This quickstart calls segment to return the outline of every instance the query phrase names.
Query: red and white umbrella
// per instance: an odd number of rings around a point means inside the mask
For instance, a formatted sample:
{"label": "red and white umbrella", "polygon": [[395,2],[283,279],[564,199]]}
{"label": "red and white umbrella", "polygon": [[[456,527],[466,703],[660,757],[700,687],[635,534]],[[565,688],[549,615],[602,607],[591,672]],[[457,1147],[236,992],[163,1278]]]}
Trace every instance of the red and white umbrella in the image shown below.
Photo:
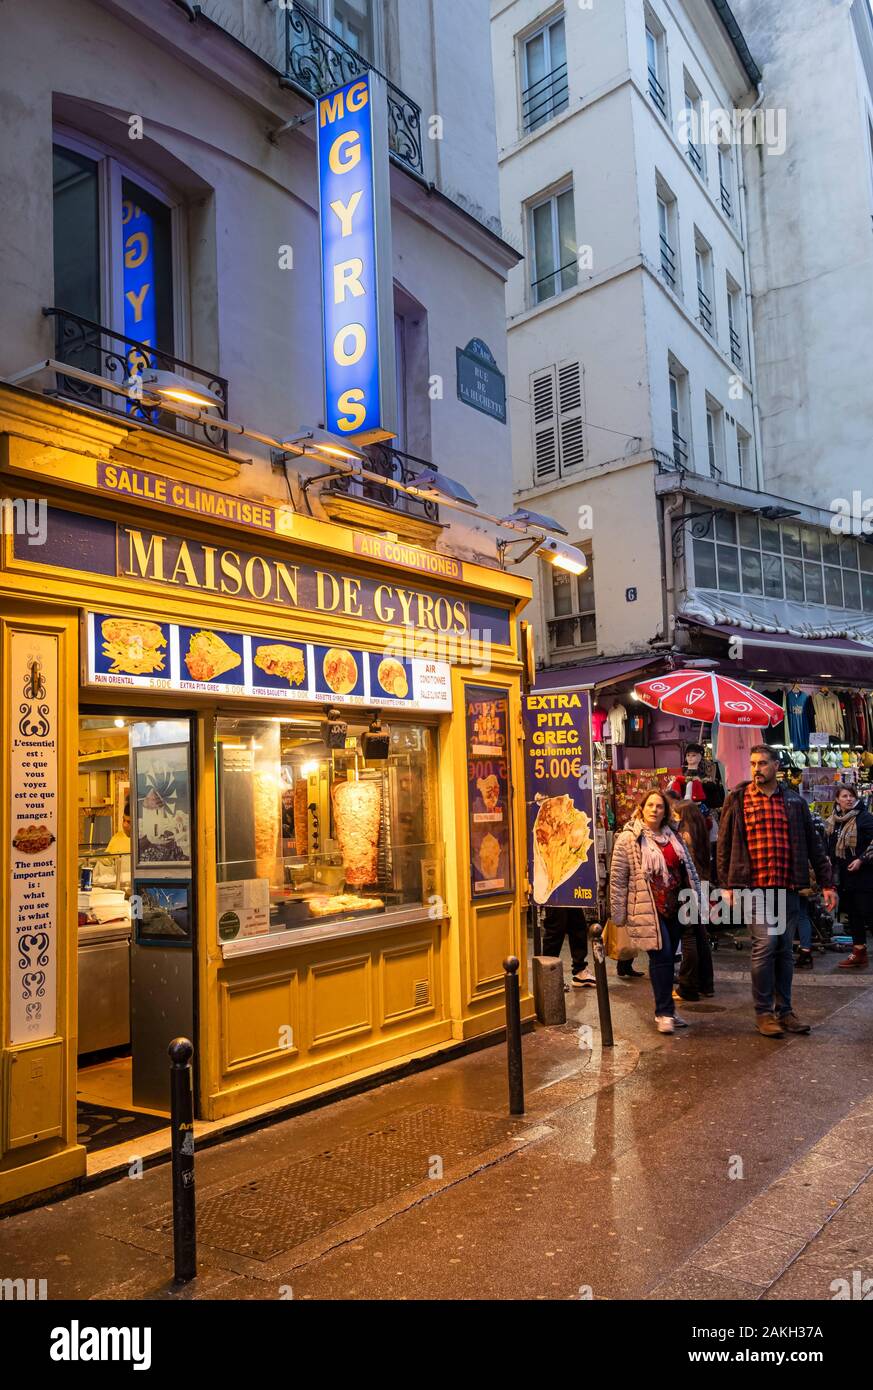
{"label": "red and white umbrella", "polygon": [[643,682],[635,687],[635,693],[641,701],[653,708],[660,708],[670,714],[688,717],[704,722],[711,722],[717,718],[722,725],[762,727],[779,724],[785,715],[782,707],[746,685],[721,675],[690,670],[680,670]]}

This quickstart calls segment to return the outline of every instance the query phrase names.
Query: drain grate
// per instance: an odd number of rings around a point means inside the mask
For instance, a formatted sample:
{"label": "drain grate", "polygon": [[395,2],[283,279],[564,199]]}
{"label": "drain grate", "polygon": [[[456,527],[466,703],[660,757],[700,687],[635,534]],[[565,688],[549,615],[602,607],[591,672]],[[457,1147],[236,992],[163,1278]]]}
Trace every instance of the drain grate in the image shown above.
{"label": "drain grate", "polygon": [[[268,1166],[257,1177],[197,1202],[197,1235],[206,1245],[265,1262],[359,1213],[391,1199],[428,1179],[433,1156],[441,1157],[443,1170],[514,1137],[522,1124],[480,1112],[435,1106],[389,1115],[379,1130],[355,1137],[320,1154]],[[171,1218],[150,1225],[164,1233],[172,1230]]]}

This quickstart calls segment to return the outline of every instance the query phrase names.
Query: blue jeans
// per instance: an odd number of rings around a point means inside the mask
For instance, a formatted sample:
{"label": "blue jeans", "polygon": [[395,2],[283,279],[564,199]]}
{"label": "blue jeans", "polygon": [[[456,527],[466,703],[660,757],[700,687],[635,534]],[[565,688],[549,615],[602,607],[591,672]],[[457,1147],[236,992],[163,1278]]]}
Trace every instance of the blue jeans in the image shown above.
{"label": "blue jeans", "polygon": [[660,917],[661,945],[659,949],[648,951],[649,973],[655,1000],[655,1016],[673,1016],[676,1012],[673,998],[674,966],[675,960],[682,937],[682,927],[677,918],[668,918]]}
{"label": "blue jeans", "polygon": [[[779,923],[767,922],[760,900],[754,899],[755,906],[750,916],[749,927],[752,938],[751,972],[753,1001],[756,1015],[775,1013],[778,1018],[792,1012],[791,993],[794,969],[793,944],[796,931],[801,930],[801,899],[795,891],[784,891],[785,914],[784,929],[780,929]],[[804,910],[809,932],[811,941],[811,924]]]}
{"label": "blue jeans", "polygon": [[798,911],[796,925],[796,932],[801,949],[809,951],[812,949],[813,935],[812,924],[808,909],[804,898],[798,896]]}

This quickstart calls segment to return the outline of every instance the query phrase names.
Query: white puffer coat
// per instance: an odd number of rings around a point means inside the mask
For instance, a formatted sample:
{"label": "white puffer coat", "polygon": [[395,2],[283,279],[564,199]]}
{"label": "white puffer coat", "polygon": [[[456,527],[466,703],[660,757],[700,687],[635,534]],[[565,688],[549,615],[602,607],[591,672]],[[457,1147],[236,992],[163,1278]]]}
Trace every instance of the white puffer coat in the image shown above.
{"label": "white puffer coat", "polygon": [[[617,926],[625,925],[635,946],[643,950],[658,950],[661,945],[660,923],[651,887],[642,867],[642,841],[644,830],[642,821],[636,817],[616,836],[610,869],[610,915]],[[684,841],[673,833],[673,842],[677,852],[681,854],[687,871],[689,887],[696,893],[699,905],[701,889],[699,876]]]}

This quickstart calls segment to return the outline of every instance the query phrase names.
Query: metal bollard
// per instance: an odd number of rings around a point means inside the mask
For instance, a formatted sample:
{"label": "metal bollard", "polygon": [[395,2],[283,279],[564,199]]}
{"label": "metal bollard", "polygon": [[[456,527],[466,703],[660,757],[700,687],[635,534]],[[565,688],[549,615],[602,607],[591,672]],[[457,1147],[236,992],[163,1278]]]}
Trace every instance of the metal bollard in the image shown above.
{"label": "metal bollard", "polygon": [[589,929],[589,937],[591,941],[602,1042],[602,1047],[614,1047],[614,1042],[603,941],[603,926],[595,921]]}
{"label": "metal bollard", "polygon": [[188,1282],[196,1277],[196,1241],[193,1100],[191,1065],[193,1045],[187,1038],[176,1038],[169,1045],[168,1052],[171,1062],[171,1118],[174,1274],[175,1282]]}
{"label": "metal bollard", "polygon": [[517,957],[511,956],[503,961],[505,994],[507,1047],[510,1114],[521,1115],[525,1112],[521,1037],[520,992],[518,973],[520,963]]}

